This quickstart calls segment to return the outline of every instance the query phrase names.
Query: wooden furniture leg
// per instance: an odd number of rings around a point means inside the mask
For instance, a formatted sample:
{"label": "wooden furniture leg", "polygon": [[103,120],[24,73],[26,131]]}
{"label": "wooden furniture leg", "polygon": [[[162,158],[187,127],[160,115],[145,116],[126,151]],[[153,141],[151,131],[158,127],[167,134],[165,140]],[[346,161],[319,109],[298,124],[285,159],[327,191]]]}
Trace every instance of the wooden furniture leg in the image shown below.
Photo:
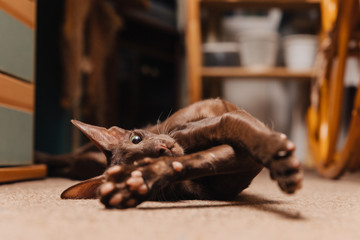
{"label": "wooden furniture leg", "polygon": [[358,88],[356,95],[353,109],[352,114],[352,116],[349,129],[349,133],[346,141],[345,146],[343,153],[343,157],[344,159],[348,159],[348,168],[350,171],[354,171],[359,169],[360,167],[360,150],[359,146],[360,140],[360,90],[359,92],[360,86],[360,81],[357,90]]}
{"label": "wooden furniture leg", "polygon": [[344,84],[345,65],[346,63],[348,49],[348,45],[350,37],[350,33],[352,29],[352,23],[354,19],[354,5],[355,1],[351,0],[352,1],[344,1],[341,7],[339,15],[340,19],[339,26],[337,46],[337,58],[338,60],[335,66],[335,70],[334,74],[330,77],[329,108],[329,152],[327,162],[330,162],[334,155],[336,151],[336,146],[339,133],[340,123],[342,111],[343,94]]}
{"label": "wooden furniture leg", "polygon": [[[333,46],[328,49],[327,57],[326,72],[323,79],[320,79],[319,99],[318,110],[312,106],[309,110],[308,118],[309,128],[309,139],[314,153],[316,166],[319,173],[325,177],[334,178],[338,178],[347,170],[357,170],[360,165],[360,149],[356,145],[360,139],[360,119],[359,115],[360,103],[360,94],[357,90],[348,135],[344,147],[340,150],[336,149],[338,141],[340,128],[343,101],[344,81],[345,66],[347,57],[348,45],[353,30],[353,26],[359,10],[359,6],[355,0],[351,1],[340,1],[338,7],[339,11],[337,15],[337,20],[333,27],[331,43]],[[331,63],[337,55],[337,62],[334,64]]]}
{"label": "wooden furniture leg", "polygon": [[186,43],[187,65],[187,75],[188,83],[189,103],[193,103],[202,99],[202,84],[201,69],[202,65],[201,46],[201,40],[200,7],[200,0],[187,0],[187,15],[186,38]]}

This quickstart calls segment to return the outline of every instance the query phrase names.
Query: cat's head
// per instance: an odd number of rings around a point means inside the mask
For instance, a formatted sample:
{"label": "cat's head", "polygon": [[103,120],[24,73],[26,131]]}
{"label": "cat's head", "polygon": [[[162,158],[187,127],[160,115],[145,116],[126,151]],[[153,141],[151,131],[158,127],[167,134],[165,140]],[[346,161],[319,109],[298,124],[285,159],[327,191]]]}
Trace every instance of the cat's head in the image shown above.
{"label": "cat's head", "polygon": [[183,148],[172,138],[168,135],[162,134],[157,134],[144,130],[139,129],[133,130],[127,130],[116,127],[112,127],[108,129],[83,123],[76,120],[72,120],[72,123],[82,131],[106,156],[108,166],[120,164],[130,164],[138,160],[140,160],[146,157],[150,157],[154,158],[162,156],[180,156],[184,154]]}
{"label": "cat's head", "polygon": [[[172,138],[170,136],[162,134],[157,134],[144,130],[135,130],[131,131],[122,129],[118,127],[112,127],[108,129],[83,123],[72,119],[72,123],[82,131],[106,156],[108,166],[120,164],[133,164],[135,161],[143,159],[147,157],[174,156],[180,156],[184,154],[183,148]],[[61,194],[61,198],[66,199],[78,199],[97,198],[97,188],[103,183],[105,178],[103,174],[99,176],[82,182],[81,182],[67,189]]]}

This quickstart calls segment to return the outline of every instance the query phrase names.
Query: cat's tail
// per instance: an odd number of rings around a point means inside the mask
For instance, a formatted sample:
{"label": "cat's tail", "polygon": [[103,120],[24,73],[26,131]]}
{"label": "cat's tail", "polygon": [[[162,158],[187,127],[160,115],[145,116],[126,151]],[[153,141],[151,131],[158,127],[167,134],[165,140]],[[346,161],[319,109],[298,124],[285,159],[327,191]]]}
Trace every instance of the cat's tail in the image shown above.
{"label": "cat's tail", "polygon": [[72,153],[68,154],[52,155],[42,152],[36,151],[34,155],[34,162],[38,164],[46,164],[48,169],[48,176],[55,177],[62,177],[79,180],[83,180],[91,178],[102,174],[105,170],[107,166],[106,158],[104,154],[98,151],[76,151]]}

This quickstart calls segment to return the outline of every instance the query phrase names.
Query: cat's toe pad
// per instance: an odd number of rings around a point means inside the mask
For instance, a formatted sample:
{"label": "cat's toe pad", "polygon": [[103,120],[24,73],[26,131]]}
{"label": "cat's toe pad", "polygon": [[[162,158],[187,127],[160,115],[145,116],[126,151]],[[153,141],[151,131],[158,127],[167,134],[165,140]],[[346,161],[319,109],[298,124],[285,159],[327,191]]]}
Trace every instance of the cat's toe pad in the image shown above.
{"label": "cat's toe pad", "polygon": [[131,172],[131,176],[126,182],[126,184],[130,190],[131,191],[135,191],[142,195],[146,194],[148,191],[148,189],[146,185],[142,176],[142,173],[138,170],[134,170],[136,171]]}
{"label": "cat's toe pad", "polygon": [[106,195],[110,193],[115,189],[115,185],[111,182],[108,182],[106,183],[102,185],[101,184],[100,191],[100,195],[102,196]]}
{"label": "cat's toe pad", "polygon": [[122,201],[123,199],[123,195],[121,193],[117,193],[115,194],[110,198],[109,203],[111,206],[115,206],[119,205]]}
{"label": "cat's toe pad", "polygon": [[274,157],[274,159],[281,159],[286,158],[293,154],[294,150],[295,152],[295,147],[294,143],[290,141],[286,141],[285,146],[281,148],[283,149],[277,151]]}
{"label": "cat's toe pad", "polygon": [[110,168],[106,171],[106,173],[108,176],[117,174],[121,172],[123,168],[121,166],[117,165],[115,166],[114,166]]}
{"label": "cat's toe pad", "polygon": [[177,172],[181,172],[183,168],[183,164],[177,161],[173,161],[175,162],[172,162],[172,166],[175,171]]}

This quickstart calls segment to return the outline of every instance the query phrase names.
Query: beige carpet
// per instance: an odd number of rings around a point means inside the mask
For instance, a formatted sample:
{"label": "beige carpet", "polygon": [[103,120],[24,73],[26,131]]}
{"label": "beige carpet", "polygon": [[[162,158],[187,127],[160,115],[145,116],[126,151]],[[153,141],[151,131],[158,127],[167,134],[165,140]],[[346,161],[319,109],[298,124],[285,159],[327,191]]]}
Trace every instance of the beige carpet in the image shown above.
{"label": "beige carpet", "polygon": [[59,196],[62,190],[75,182],[64,179],[49,179],[37,181],[0,185],[0,240],[29,239],[173,239],[177,240],[188,239],[204,240],[213,239],[313,239],[360,239],[360,174],[347,175],[339,181],[324,180],[312,173],[306,173],[303,189],[292,197],[281,193],[276,184],[269,179],[267,172],[263,172],[256,178],[251,186],[241,195],[237,201],[230,202],[198,201],[185,201],[172,203],[146,202],[135,209],[125,210],[105,210],[97,200],[61,200]]}

